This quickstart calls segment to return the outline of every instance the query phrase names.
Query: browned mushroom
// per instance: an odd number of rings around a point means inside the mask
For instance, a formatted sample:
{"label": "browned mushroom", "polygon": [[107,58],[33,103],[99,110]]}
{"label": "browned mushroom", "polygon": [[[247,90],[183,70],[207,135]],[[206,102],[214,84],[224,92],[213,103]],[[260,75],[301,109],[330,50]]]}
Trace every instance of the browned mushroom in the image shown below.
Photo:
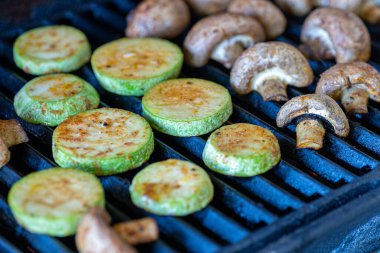
{"label": "browned mushroom", "polygon": [[287,13],[297,16],[304,16],[308,14],[312,9],[314,5],[314,0],[275,0],[276,4],[279,5],[282,10]]}
{"label": "browned mushroom", "polygon": [[317,6],[328,7],[338,8],[344,10],[355,12],[357,12],[364,3],[367,0],[316,0],[316,3],[315,3]]}
{"label": "browned mushroom", "polygon": [[196,13],[200,15],[205,16],[225,11],[231,0],[186,0],[187,2],[190,6]]}
{"label": "browned mushroom", "polygon": [[241,54],[245,48],[251,47],[254,43],[262,41],[266,38],[262,26],[254,18],[230,13],[224,13],[211,16],[202,19],[193,26],[186,38],[184,44],[184,48],[185,60],[188,65],[195,67],[201,67],[208,63],[210,58],[222,64],[227,68],[230,68],[235,61]]}
{"label": "browned mushroom", "polygon": [[179,35],[186,27],[190,21],[190,15],[189,10],[186,4],[183,0],[143,0],[137,7],[137,8],[128,15],[127,20],[126,37],[157,37],[170,39]]}
{"label": "browned mushroom", "polygon": [[329,127],[330,125],[337,136],[346,137],[349,133],[349,123],[343,111],[335,101],[329,96],[321,94],[307,94],[309,95],[304,95],[293,98],[283,105],[277,115],[276,122],[278,127],[285,127],[294,120],[296,124],[297,148],[311,148],[317,150],[323,147],[323,140],[325,133],[325,128],[323,124],[323,121],[327,122]]}
{"label": "browned mushroom", "polygon": [[229,6],[228,9],[229,12],[234,13],[241,14],[255,18],[260,22],[264,29],[268,39],[274,38],[282,34],[285,30],[287,22],[285,17],[279,8],[274,5],[274,4],[267,0],[233,0]]}
{"label": "browned mushroom", "polygon": [[4,141],[0,138],[0,169],[8,163],[10,159],[10,151],[9,151],[7,146]]}
{"label": "browned mushroom", "polygon": [[307,87],[313,80],[313,73],[308,62],[298,49],[288,44],[281,42],[266,42],[262,43],[258,43],[253,47],[246,50],[236,61],[231,72],[231,84],[233,89],[240,94],[246,94],[254,90],[260,93],[264,100],[283,101],[288,100],[286,89],[287,85],[291,85],[297,87]]}
{"label": "browned mushroom", "polygon": [[343,106],[348,114],[364,113],[368,112],[367,104],[369,98],[377,102],[380,102],[380,75],[376,69],[370,65],[364,62],[353,62],[355,63],[338,64],[332,67],[323,73],[317,85],[316,93],[325,94],[336,100],[341,100]]}
{"label": "browned mushroom", "polygon": [[304,46],[311,55],[313,57],[320,59],[335,59],[339,63],[344,63],[356,61],[368,61],[371,53],[371,43],[370,36],[366,27],[359,17],[354,13],[332,8],[318,8],[311,13],[306,19],[303,25],[301,33],[301,40],[304,44]]}
{"label": "browned mushroom", "polygon": [[113,228],[122,239],[130,245],[134,245],[144,243],[148,243],[157,240],[159,237],[159,230],[157,224],[155,220],[151,218],[142,218],[142,219],[119,223],[115,224]]}
{"label": "browned mushroom", "polygon": [[378,0],[367,0],[361,5],[359,10],[358,11],[359,14],[362,19],[371,24],[379,24],[380,22],[380,1]]}

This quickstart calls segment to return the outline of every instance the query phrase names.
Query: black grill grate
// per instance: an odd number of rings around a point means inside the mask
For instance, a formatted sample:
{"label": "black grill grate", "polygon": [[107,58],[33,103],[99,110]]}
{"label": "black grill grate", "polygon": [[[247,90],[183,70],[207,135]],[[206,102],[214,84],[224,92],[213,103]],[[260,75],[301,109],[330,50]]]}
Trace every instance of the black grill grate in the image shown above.
{"label": "black grill grate", "polygon": [[[379,104],[370,103],[369,114],[350,120],[351,131],[350,136],[344,140],[328,133],[325,139],[325,146],[320,152],[295,149],[295,128],[279,129],[275,128],[275,117],[281,105],[271,102],[266,102],[256,93],[239,97],[230,90],[228,72],[218,64],[211,63],[200,69],[183,68],[182,76],[203,78],[217,82],[228,88],[233,95],[234,111],[229,123],[247,122],[264,127],[272,131],[279,140],[282,153],[282,160],[274,169],[263,175],[251,178],[236,178],[220,175],[209,171],[215,188],[215,198],[210,206],[199,212],[184,218],[154,216],[135,207],[131,202],[128,189],[131,180],[139,169],[115,176],[101,178],[107,197],[107,208],[112,215],[115,221],[132,219],[149,215],[156,219],[160,227],[161,239],[157,242],[139,247],[140,252],[212,252],[222,250],[230,252],[244,250],[249,252],[260,249],[284,235],[380,185],[380,172],[374,169],[379,168],[380,148],[380,119]],[[14,65],[12,58],[12,44],[15,38],[27,29],[41,25],[58,24],[69,24],[82,30],[88,37],[94,48],[106,42],[123,36],[125,24],[125,16],[136,4],[122,0],[114,0],[103,4],[85,4],[77,11],[69,11],[60,16],[32,22],[26,26],[8,30],[0,36],[0,119],[17,118],[13,108],[12,100],[15,94],[32,76],[25,74]],[[0,252],[76,252],[73,237],[59,239],[30,233],[18,226],[12,216],[6,201],[7,193],[12,184],[25,174],[34,171],[56,166],[52,159],[51,144],[52,128],[30,124],[19,119],[31,139],[29,143],[12,148],[12,161],[0,171]],[[183,138],[178,138],[155,132],[156,142],[155,151],[148,163],[170,158],[188,159],[204,167],[201,157],[207,136]],[[88,64],[75,73],[91,83],[98,91],[103,102],[100,106],[110,106],[126,109],[137,113],[141,112],[141,98],[112,95],[100,87]],[[292,20],[285,35],[277,39],[297,45],[301,20]],[[309,61],[316,75],[320,73],[334,63],[328,62]],[[288,88],[290,97],[314,92],[315,84],[305,89]],[[371,28],[374,39],[380,30]],[[374,52],[380,51],[380,45],[374,43]],[[373,59],[371,63],[380,70],[380,65]],[[183,36],[175,42],[181,43]]]}

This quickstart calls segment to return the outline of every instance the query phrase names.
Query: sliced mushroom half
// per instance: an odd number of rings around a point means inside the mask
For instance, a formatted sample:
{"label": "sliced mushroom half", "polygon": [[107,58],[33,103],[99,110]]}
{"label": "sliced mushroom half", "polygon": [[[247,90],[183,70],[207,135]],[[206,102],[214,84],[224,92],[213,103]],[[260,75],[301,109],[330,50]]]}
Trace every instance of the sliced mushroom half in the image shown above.
{"label": "sliced mushroom half", "polygon": [[344,63],[356,61],[368,61],[371,53],[371,43],[370,36],[366,27],[360,18],[354,13],[334,8],[318,8],[311,13],[306,19],[303,25],[301,33],[301,40],[304,44],[304,48],[309,52],[311,56],[320,59],[335,59],[337,63]]}
{"label": "sliced mushroom half", "polygon": [[186,0],[187,2],[194,11],[199,15],[205,16],[222,12],[226,9],[231,1],[232,0]]}
{"label": "sliced mushroom half", "polygon": [[371,99],[377,102],[380,102],[380,74],[374,67],[364,62],[353,62],[355,63],[338,64],[329,69],[322,74],[316,89],[316,93],[325,94],[336,100],[341,100],[343,106],[348,114],[362,114],[368,112],[368,99]]}
{"label": "sliced mushroom half", "polygon": [[240,94],[246,94],[254,90],[260,93],[264,100],[280,101],[284,101],[288,100],[286,89],[287,85],[298,87],[307,87],[313,80],[313,73],[308,62],[298,49],[288,44],[280,42],[266,42],[262,43],[258,43],[254,46],[246,50],[237,60],[232,68],[230,81],[233,89]]}
{"label": "sliced mushroom half", "polygon": [[222,64],[227,68],[231,68],[232,65],[245,49],[252,46],[256,43],[265,40],[265,34],[263,29],[259,22],[251,17],[229,13],[224,13],[211,16],[202,19],[193,26],[186,38],[184,44],[184,50],[186,63],[193,67],[201,67],[208,63],[210,58]]}
{"label": "sliced mushroom half", "polygon": [[187,4],[182,0],[144,0],[138,5],[136,9],[129,14],[127,18],[127,27],[125,32],[127,37],[155,37],[172,39],[176,37],[186,28],[190,21],[190,14]]}
{"label": "sliced mushroom half", "polygon": [[307,15],[312,9],[314,5],[314,0],[275,0],[276,4],[280,6],[281,9],[285,12],[293,15],[302,17],[303,16]]}
{"label": "sliced mushroom half", "polygon": [[309,148],[317,150],[323,147],[323,140],[325,133],[325,127],[323,123],[327,122],[337,136],[346,137],[349,133],[349,125],[348,120],[343,111],[335,101],[329,96],[321,94],[307,94],[309,95],[304,95],[293,98],[283,105],[277,115],[276,123],[278,127],[282,128],[294,122],[296,124],[297,148]]}

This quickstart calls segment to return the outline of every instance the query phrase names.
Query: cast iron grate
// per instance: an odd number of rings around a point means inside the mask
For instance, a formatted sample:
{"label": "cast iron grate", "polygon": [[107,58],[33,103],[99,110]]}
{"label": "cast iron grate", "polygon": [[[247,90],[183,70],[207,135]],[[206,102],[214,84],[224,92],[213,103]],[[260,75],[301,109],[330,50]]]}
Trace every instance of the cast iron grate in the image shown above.
{"label": "cast iron grate", "polygon": [[[209,252],[220,251],[233,252],[244,249],[250,252],[261,248],[293,230],[317,218],[380,185],[380,171],[374,169],[379,168],[380,148],[380,119],[379,104],[370,103],[369,114],[350,120],[351,130],[350,136],[344,140],[328,133],[325,139],[325,147],[320,151],[295,149],[295,128],[279,129],[275,128],[275,117],[281,105],[271,102],[264,102],[257,93],[239,97],[230,90],[233,96],[234,112],[228,123],[247,122],[265,127],[273,132],[279,140],[282,152],[282,160],[274,169],[263,175],[251,178],[236,178],[219,175],[209,171],[216,190],[215,197],[210,206],[199,212],[184,218],[154,216],[135,207],[131,202],[128,190],[129,183],[139,169],[119,175],[101,178],[107,197],[107,208],[115,221],[132,219],[149,215],[156,219],[160,227],[161,239],[157,242],[139,247],[140,252]],[[0,35],[0,119],[17,118],[13,108],[12,100],[15,94],[25,83],[33,77],[24,73],[15,66],[12,59],[12,43],[17,36],[26,30],[33,27],[52,24],[69,24],[82,30],[88,37],[94,49],[105,42],[124,36],[125,16],[136,5],[133,1],[113,0],[102,4],[83,4],[79,10],[67,12],[60,16],[33,21],[28,25],[11,29]],[[12,184],[25,174],[55,166],[51,152],[51,144],[52,128],[30,124],[19,119],[31,139],[29,143],[12,148],[12,161],[0,171],[0,252],[76,252],[73,237],[61,239],[29,233],[17,225],[11,214],[6,198],[8,191]],[[156,142],[155,151],[148,163],[170,158],[188,159],[204,167],[201,157],[207,136],[183,138],[178,138],[155,132]],[[123,108],[137,113],[141,112],[141,98],[120,96],[109,93],[100,87],[93,74],[91,67],[87,64],[75,73],[91,83],[99,91],[103,106]],[[229,88],[229,79],[228,72],[218,64],[212,63],[200,69],[183,68],[182,75],[203,78],[217,82]],[[286,34],[277,39],[297,45],[301,21],[292,19]],[[309,61],[316,75],[332,65],[333,62]],[[291,97],[314,91],[315,84],[305,89],[288,88]],[[373,39],[380,34],[379,29],[371,28]],[[380,62],[373,58],[371,64],[380,69]],[[374,52],[380,52],[380,44],[374,43]],[[175,41],[181,43],[183,36]]]}

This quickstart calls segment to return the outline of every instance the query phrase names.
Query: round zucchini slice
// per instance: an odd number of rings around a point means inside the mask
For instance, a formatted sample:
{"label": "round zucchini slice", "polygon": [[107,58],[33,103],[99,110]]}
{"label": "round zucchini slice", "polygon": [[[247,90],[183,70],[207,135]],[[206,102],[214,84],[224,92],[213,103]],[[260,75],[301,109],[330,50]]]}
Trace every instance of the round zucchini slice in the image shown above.
{"label": "round zucchini slice", "polygon": [[26,84],[16,95],[14,101],[15,110],[18,116],[26,121],[37,124],[41,124],[51,126],[56,126],[71,116],[87,110],[97,108],[99,104],[99,96],[95,89],[88,83],[79,77],[69,74],[53,74],[35,78]]}
{"label": "round zucchini slice", "polygon": [[84,33],[74,27],[62,25],[55,25],[32,29],[19,36],[15,42],[13,48],[14,60],[17,66],[26,72],[35,75],[41,75],[51,73],[69,72],[77,69],[90,60],[91,52],[90,45]]}
{"label": "round zucchini slice", "polygon": [[277,164],[280,160],[281,155],[278,141],[272,133],[266,129],[255,125],[244,123],[239,123],[222,127],[211,134],[207,141],[206,145],[203,152],[203,160],[208,167],[212,170],[223,174],[235,176],[246,177],[257,175],[266,172]]}
{"label": "round zucchini slice", "polygon": [[69,118],[58,126],[54,131],[53,136],[53,156],[56,162],[62,167],[71,167],[81,169],[99,176],[120,173],[138,167],[143,163],[148,160],[154,148],[154,139],[151,127],[145,119],[138,115],[125,110],[109,108],[102,108],[84,112]]}
{"label": "round zucchini slice", "polygon": [[130,187],[131,199],[135,205],[155,214],[162,215],[184,216],[200,210],[209,204],[213,197],[214,189],[208,174],[200,167],[190,162],[172,159],[154,163],[146,167],[135,176]]}
{"label": "round zucchini slice", "polygon": [[61,237],[75,234],[79,222],[88,210],[96,206],[105,207],[105,200],[104,191],[100,182],[95,176],[75,169],[52,168],[45,170],[31,173],[14,184],[11,189],[8,196],[8,201],[13,214],[19,224],[31,232],[44,234]]}
{"label": "round zucchini slice", "polygon": [[91,59],[92,68],[100,84],[108,91],[121,95],[140,96],[144,95],[147,90],[156,84],[168,79],[177,77],[182,67],[183,61],[183,54],[181,50],[177,45],[165,40],[154,38],[122,38],[104,45],[96,49]]}
{"label": "round zucchini slice", "polygon": [[150,89],[142,99],[143,116],[151,123],[152,127],[164,133],[175,136],[196,136],[208,133],[222,125],[229,118],[232,113],[232,104],[229,92],[222,86],[206,80],[198,79],[172,79],[164,82]]}

